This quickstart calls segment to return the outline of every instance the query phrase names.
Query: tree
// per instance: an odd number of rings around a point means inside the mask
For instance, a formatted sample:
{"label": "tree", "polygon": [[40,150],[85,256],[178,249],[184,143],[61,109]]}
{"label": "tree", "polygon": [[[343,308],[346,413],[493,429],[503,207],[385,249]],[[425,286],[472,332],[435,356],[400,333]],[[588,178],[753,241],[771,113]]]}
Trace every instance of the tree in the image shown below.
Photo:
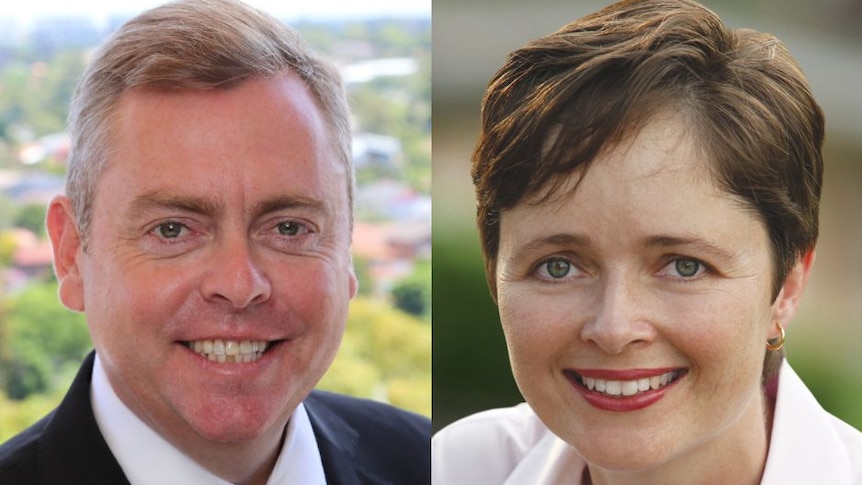
{"label": "tree", "polygon": [[57,284],[53,282],[33,285],[7,301],[5,331],[9,343],[1,366],[8,371],[3,386],[11,399],[23,399],[32,394],[45,392],[54,388],[58,381],[75,370],[91,347],[91,343],[83,315],[73,313],[62,307],[57,298]]}
{"label": "tree", "polygon": [[44,237],[46,234],[45,222],[46,214],[46,208],[44,204],[38,203],[33,203],[21,207],[18,211],[13,222],[13,226],[24,228],[29,230],[40,237]]}
{"label": "tree", "polygon": [[403,311],[418,317],[428,317],[430,320],[431,304],[431,268],[430,261],[418,262],[416,268],[411,275],[400,281],[395,284],[391,292],[395,306]]}
{"label": "tree", "polygon": [[352,301],[345,334],[338,355],[320,384],[321,388],[358,396],[377,399],[430,416],[431,406],[431,328],[412,316],[393,308],[383,301],[358,296]]}

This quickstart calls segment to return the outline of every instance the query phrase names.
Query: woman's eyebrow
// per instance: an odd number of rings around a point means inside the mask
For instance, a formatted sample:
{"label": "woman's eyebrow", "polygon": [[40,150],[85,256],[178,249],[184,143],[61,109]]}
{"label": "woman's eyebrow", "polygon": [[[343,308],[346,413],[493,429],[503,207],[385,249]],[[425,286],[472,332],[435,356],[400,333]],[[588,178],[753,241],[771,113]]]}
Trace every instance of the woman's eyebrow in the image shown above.
{"label": "woman's eyebrow", "polygon": [[588,236],[574,233],[557,233],[533,239],[523,244],[516,247],[515,254],[527,254],[550,247],[587,247],[591,245],[591,240]]}
{"label": "woman's eyebrow", "polygon": [[660,235],[646,237],[642,242],[642,245],[647,248],[665,248],[688,247],[700,251],[710,253],[724,260],[733,260],[738,254],[724,247],[717,245],[712,242],[702,238],[695,237]]}

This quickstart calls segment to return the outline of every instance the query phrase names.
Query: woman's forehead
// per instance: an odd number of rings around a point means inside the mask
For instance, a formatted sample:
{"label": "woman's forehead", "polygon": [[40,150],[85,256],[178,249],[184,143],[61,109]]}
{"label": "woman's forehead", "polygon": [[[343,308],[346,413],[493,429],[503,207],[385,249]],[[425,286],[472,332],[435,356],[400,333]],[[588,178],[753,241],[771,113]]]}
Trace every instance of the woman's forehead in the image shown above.
{"label": "woman's forehead", "polygon": [[607,143],[594,158],[574,164],[566,160],[554,160],[550,157],[565,156],[565,151],[552,152],[549,147],[555,144],[562,133],[560,127],[553,130],[546,141],[546,149],[538,163],[546,163],[560,166],[575,165],[574,169],[557,172],[531,192],[524,195],[519,204],[536,205],[551,203],[571,195],[597,165],[618,175],[618,182],[641,184],[651,184],[658,175],[668,172],[675,172],[695,182],[706,182],[717,188],[711,160],[697,134],[685,116],[676,111],[667,110],[658,113],[636,128],[629,129],[620,140]]}

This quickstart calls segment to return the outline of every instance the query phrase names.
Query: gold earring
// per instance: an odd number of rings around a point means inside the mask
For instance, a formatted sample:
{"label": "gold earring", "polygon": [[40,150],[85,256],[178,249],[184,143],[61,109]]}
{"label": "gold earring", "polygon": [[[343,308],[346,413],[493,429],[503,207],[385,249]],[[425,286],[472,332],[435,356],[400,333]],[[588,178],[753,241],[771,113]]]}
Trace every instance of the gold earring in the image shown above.
{"label": "gold earring", "polygon": [[785,342],[785,331],[778,321],[774,323],[779,330],[780,334],[778,338],[773,342],[767,340],[766,348],[770,351],[776,351],[780,350],[783,346]]}

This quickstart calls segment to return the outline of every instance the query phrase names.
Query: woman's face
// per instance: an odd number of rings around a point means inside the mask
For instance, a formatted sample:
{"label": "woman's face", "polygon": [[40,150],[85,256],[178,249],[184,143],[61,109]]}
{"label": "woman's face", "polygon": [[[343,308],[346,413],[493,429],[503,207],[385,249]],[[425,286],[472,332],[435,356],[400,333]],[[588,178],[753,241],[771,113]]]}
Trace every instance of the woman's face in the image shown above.
{"label": "woman's face", "polygon": [[543,203],[524,202],[502,214],[497,273],[498,303],[514,374],[521,391],[543,422],[599,469],[642,470],[702,456],[714,459],[721,453],[766,453],[765,406],[760,381],[767,339],[777,337],[776,320],[785,325],[793,315],[804,280],[796,267],[790,278],[802,282],[771,300],[772,268],[768,233],[757,215],[716,186],[681,117],[666,115],[654,118],[633,138],[603,152],[581,179],[580,171],[571,176],[570,186],[580,179],[576,190]]}

